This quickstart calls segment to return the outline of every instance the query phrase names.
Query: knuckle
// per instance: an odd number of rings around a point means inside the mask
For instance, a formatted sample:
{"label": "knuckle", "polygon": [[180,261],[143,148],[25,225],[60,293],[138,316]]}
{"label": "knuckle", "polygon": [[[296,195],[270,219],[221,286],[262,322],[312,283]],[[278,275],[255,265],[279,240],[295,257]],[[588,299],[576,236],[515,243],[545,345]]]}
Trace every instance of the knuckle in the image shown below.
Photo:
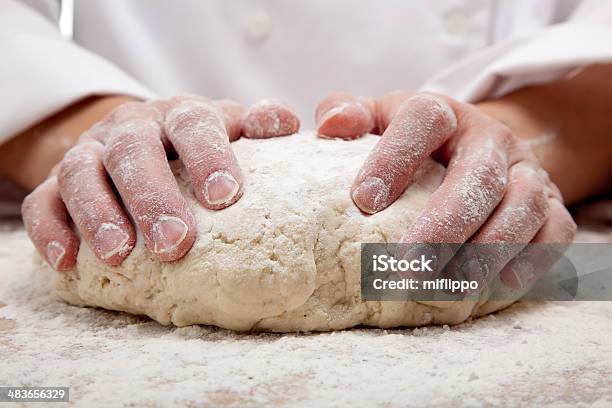
{"label": "knuckle", "polygon": [[82,143],[92,141],[98,141],[103,143],[106,139],[108,134],[108,130],[109,124],[107,119],[104,119],[95,123],[88,129],[79,136],[78,140],[79,144]]}
{"label": "knuckle", "polygon": [[146,105],[158,111],[161,119],[165,118],[165,114],[169,108],[171,104],[170,100],[166,99],[159,99],[152,101],[146,102]]}
{"label": "knuckle", "polygon": [[548,172],[542,168],[538,166],[537,165],[536,169],[539,179],[545,184],[547,185],[552,183]]}
{"label": "knuckle", "polygon": [[29,194],[25,197],[21,205],[21,212],[25,222],[31,219],[36,208],[39,200],[39,191],[35,190]]}
{"label": "knuckle", "polygon": [[79,189],[79,185],[91,179],[93,173],[102,170],[102,145],[98,143],[85,143],[74,147],[68,151],[60,164],[59,170],[57,176],[58,188],[63,197],[74,195]]}
{"label": "knuckle", "polygon": [[143,144],[161,142],[162,131],[161,126],[163,122],[163,111],[155,105],[142,102],[130,102],[118,106],[110,115],[111,118],[106,130],[107,135],[103,155],[105,164],[108,156],[121,155],[140,148]]}
{"label": "knuckle", "polygon": [[522,161],[512,166],[510,170],[510,183],[519,191],[523,192],[526,196],[529,203],[529,207],[537,214],[544,215],[549,213],[550,207],[548,197],[548,191],[547,184],[539,168],[535,167],[529,162]]}
{"label": "knuckle", "polygon": [[511,166],[509,171],[511,182],[517,182],[526,183],[530,186],[536,186],[539,188],[544,189],[546,181],[542,173],[539,168],[532,163],[528,161],[523,161],[518,162]]}
{"label": "knuckle", "polygon": [[511,156],[517,158],[517,160],[521,160],[526,161],[533,163],[537,165],[538,164],[538,160],[535,155],[533,151],[526,142],[516,139],[515,143],[511,147],[509,151]]}
{"label": "knuckle", "polygon": [[407,109],[416,110],[418,116],[420,116],[433,128],[437,130],[444,130],[448,132],[454,132],[457,127],[457,116],[450,104],[440,96],[427,93],[419,93],[405,101],[400,108],[400,110]]}
{"label": "knuckle", "polygon": [[103,153],[103,161],[105,165],[112,165],[122,158],[136,156],[145,151],[150,150],[149,146],[158,146],[163,152],[163,147],[161,144],[161,130],[157,122],[136,119],[124,122],[113,127],[111,135],[105,146]]}
{"label": "knuckle", "polygon": [[513,148],[517,143],[517,139],[509,127],[502,123],[498,122],[495,127],[490,136],[494,143],[500,147],[505,150],[509,150]]}
{"label": "knuckle", "polygon": [[473,172],[478,182],[486,186],[494,185],[505,187],[508,183],[507,169],[500,161],[490,157],[482,157],[475,165]]}
{"label": "knuckle", "polygon": [[71,148],[65,155],[59,167],[58,177],[61,179],[68,177],[78,170],[96,163],[100,159],[103,148],[99,143],[91,142],[86,142],[88,143],[79,144]]}
{"label": "knuckle", "polygon": [[219,110],[223,117],[227,122],[241,118],[246,112],[246,108],[241,104],[235,101],[228,99],[223,99],[214,102],[214,106]]}
{"label": "knuckle", "polygon": [[168,109],[165,120],[165,128],[171,137],[182,137],[195,136],[214,133],[221,134],[225,134],[225,127],[222,112],[208,101],[193,99],[180,99]]}
{"label": "knuckle", "polygon": [[51,194],[57,194],[55,180],[53,177],[45,181],[38,186],[29,194],[23,200],[21,207],[22,215],[24,216],[24,220],[29,219],[39,218],[45,204],[47,196]]}

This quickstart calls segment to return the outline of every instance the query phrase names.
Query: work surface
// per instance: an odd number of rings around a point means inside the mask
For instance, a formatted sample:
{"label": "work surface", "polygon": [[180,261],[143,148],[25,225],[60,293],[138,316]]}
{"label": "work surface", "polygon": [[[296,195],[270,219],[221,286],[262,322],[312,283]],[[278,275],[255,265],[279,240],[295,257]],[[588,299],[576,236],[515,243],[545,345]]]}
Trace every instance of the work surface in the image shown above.
{"label": "work surface", "polygon": [[148,319],[100,310],[72,307],[55,298],[50,291],[50,278],[32,264],[32,249],[22,228],[13,222],[0,226],[0,386],[70,386],[70,405],[82,407],[157,406],[177,405],[227,407],[274,406],[375,406],[394,407],[417,406],[565,406],[588,405],[610,407],[612,401],[612,302],[516,304],[503,312],[457,326],[399,330],[357,329],[333,333],[292,335],[238,334],[209,327],[164,327]]}

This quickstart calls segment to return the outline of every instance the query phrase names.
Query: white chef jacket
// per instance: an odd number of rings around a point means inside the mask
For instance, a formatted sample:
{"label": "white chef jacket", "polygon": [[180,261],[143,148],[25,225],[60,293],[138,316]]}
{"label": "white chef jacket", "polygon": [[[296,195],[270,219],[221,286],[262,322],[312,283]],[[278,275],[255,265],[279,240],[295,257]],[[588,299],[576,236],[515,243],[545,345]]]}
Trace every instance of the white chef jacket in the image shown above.
{"label": "white chef jacket", "polygon": [[466,102],[503,95],[521,86],[559,79],[587,64],[612,61],[612,0],[383,0],[292,0],[75,0],[73,41],[63,38],[58,29],[59,0],[0,0],[0,142],[86,96],[97,94],[128,94],[146,99],[193,92],[215,98],[231,98],[246,104],[268,97],[277,97],[295,108],[307,127],[312,127],[315,104],[330,91],[339,90],[374,96],[393,90],[429,90],[444,93]]}

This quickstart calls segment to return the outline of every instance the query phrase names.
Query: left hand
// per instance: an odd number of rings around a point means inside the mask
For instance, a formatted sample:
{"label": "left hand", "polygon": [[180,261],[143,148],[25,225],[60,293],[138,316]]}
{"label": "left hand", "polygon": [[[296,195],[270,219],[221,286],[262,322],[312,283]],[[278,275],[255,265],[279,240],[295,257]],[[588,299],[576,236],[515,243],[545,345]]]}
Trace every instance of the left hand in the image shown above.
{"label": "left hand", "polygon": [[[69,271],[76,265],[81,239],[86,243],[102,264],[118,266],[130,255],[137,238],[136,230],[141,231],[145,247],[162,262],[171,262],[180,259],[190,250],[196,239],[197,230],[193,214],[181,192],[167,160],[180,158],[189,176],[189,181],[199,202],[210,210],[220,210],[234,204],[242,196],[243,182],[241,171],[230,144],[241,136],[252,138],[276,137],[297,132],[300,120],[285,105],[271,100],[265,100],[246,109],[236,102],[225,100],[210,100],[201,96],[187,95],[164,100],[124,103],[117,107],[81,135],[77,144],[70,149],[48,178],[28,195],[22,205],[23,220],[29,236],[42,257],[57,271]],[[72,231],[72,222],[80,233]]]}
{"label": "left hand", "polygon": [[526,146],[507,126],[480,111],[476,106],[459,102],[445,96],[424,93],[418,94],[397,92],[375,99],[337,93],[329,96],[320,103],[316,115],[319,133],[324,136],[352,139],[368,132],[382,134],[381,138],[371,152],[353,182],[351,196],[355,204],[365,213],[372,214],[383,210],[394,202],[410,184],[415,171],[430,155],[448,168],[441,186],[432,195],[425,209],[403,235],[401,243],[481,243],[502,242],[523,244],[511,246],[517,250],[498,254],[491,261],[495,267],[483,276],[474,276],[484,287],[501,271],[500,280],[511,288],[520,289],[530,286],[545,270],[523,270],[516,268],[504,268],[527,243],[570,243],[575,235],[576,225],[563,204],[561,194]]}

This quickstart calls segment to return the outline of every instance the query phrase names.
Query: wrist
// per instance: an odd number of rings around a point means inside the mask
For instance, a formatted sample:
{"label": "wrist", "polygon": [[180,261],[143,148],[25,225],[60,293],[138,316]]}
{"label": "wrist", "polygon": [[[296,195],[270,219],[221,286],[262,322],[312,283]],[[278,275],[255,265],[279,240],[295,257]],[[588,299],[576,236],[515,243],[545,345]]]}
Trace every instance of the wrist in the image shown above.
{"label": "wrist", "polygon": [[91,97],[78,102],[15,136],[0,146],[0,176],[12,182],[25,190],[30,191],[44,180],[52,169],[63,157],[66,151],[76,144],[79,135],[102,118],[117,106],[135,99],[124,96],[104,96],[102,97]]}
{"label": "wrist", "polygon": [[[602,192],[607,184],[605,179],[609,165],[609,159],[599,157],[606,147],[599,134],[601,129],[597,117],[590,118],[578,104],[573,103],[572,94],[577,94],[564,82],[556,84],[525,88],[497,100],[483,101],[477,105],[483,112],[508,126],[517,138],[524,141],[534,154],[542,168],[548,172],[552,180],[561,190],[566,203],[572,203]],[[584,88],[580,88],[580,93],[584,93]]]}
{"label": "wrist", "polygon": [[476,105],[482,112],[506,125],[516,137],[526,142],[533,147],[533,151],[540,160],[547,152],[538,148],[545,140],[549,140],[557,135],[561,129],[563,124],[558,121],[559,115],[551,112],[551,106],[538,98],[530,97],[517,93],[499,99],[480,102]]}

